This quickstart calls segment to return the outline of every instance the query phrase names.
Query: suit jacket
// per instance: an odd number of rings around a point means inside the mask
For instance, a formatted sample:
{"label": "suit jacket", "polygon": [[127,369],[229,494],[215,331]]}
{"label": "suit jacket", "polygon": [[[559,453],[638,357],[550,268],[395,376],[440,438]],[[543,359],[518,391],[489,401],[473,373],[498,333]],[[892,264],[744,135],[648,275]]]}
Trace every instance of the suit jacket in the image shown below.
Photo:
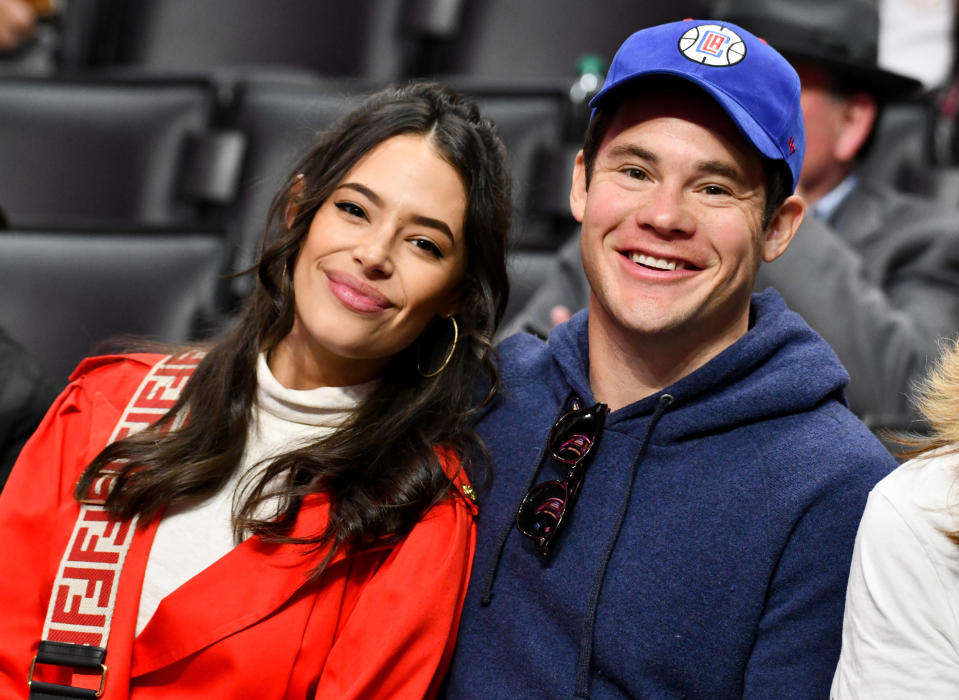
{"label": "suit jacket", "polygon": [[[107,653],[107,685],[103,700],[161,698],[419,698],[435,694],[452,652],[474,547],[473,506],[463,497],[450,497],[433,507],[400,545],[352,555],[338,554],[318,582],[307,576],[325,554],[322,550],[308,555],[298,546],[269,544],[253,536],[166,597],[140,635],[133,635],[147,557],[158,521],[137,527],[121,576]],[[0,499],[0,531],[5,539],[0,559],[0,698],[27,698],[27,672],[40,639],[52,583],[79,509],[71,493],[79,473],[104,445],[122,411],[157,356],[142,355],[93,359],[83,363],[25,448]],[[329,512],[325,496],[317,495],[305,500],[292,535],[314,533],[323,527]],[[38,667],[39,680],[70,684],[71,678],[57,667]],[[452,474],[458,465],[445,464]]]}
{"label": "suit jacket", "polygon": [[[901,193],[887,186],[862,177],[827,222],[809,213],[786,252],[776,262],[760,265],[754,291],[773,286],[834,349],[851,376],[846,395],[851,409],[872,429],[921,427],[910,401],[912,383],[922,376],[929,361],[938,355],[942,338],[953,338],[959,331],[959,210],[947,209],[933,201]],[[524,309],[505,326],[500,336],[524,330],[546,337],[550,328],[549,311],[556,305],[564,305],[574,311],[589,305],[589,287],[581,264],[578,235],[562,246],[554,267]]]}

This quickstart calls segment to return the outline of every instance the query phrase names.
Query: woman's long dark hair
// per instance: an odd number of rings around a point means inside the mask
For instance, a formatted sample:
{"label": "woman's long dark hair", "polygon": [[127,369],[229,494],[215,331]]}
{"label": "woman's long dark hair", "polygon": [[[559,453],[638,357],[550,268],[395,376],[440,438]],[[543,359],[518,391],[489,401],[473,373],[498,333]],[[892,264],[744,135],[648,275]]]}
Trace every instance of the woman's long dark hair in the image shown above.
{"label": "woman's long dark hair", "polygon": [[[257,264],[254,288],[231,325],[210,348],[172,410],[153,427],[107,446],[85,470],[74,493],[84,495],[97,474],[108,466],[122,470],[105,506],[118,519],[158,517],[166,506],[188,507],[207,499],[223,487],[242,460],[255,397],[257,357],[272,350],[291,330],[294,317],[292,270],[317,209],[363,156],[390,137],[407,134],[422,134],[462,177],[468,197],[465,225],[466,271],[460,287],[459,343],[443,372],[424,379],[416,364],[428,371],[441,365],[449,349],[448,320],[436,319],[413,344],[395,356],[374,391],[362,401],[341,428],[307,446],[274,458],[235,507],[234,528],[238,537],[255,534],[276,542],[296,542],[329,551],[314,572],[317,576],[335,551],[400,541],[428,508],[451,493],[451,485],[436,456],[438,446],[464,459],[477,439],[470,423],[478,378],[484,373],[492,394],[499,388],[491,340],[507,302],[506,243],[512,208],[505,150],[491,123],[480,116],[474,104],[449,89],[428,82],[379,91],[324,133],[291,174],[274,199]],[[307,537],[289,537],[304,497],[319,492],[329,495],[331,511],[328,527]],[[287,225],[286,212],[298,173],[303,175],[304,186],[292,225]],[[166,433],[175,415],[190,410],[189,421]],[[258,517],[258,508],[269,501],[277,517]],[[284,483],[277,497],[275,483]]]}

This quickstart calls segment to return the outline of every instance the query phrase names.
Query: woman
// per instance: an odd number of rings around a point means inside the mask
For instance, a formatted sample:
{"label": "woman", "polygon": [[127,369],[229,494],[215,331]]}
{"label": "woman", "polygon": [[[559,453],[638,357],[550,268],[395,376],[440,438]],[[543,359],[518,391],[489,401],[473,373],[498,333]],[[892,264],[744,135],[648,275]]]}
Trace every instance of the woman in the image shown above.
{"label": "woman", "polygon": [[103,698],[416,698],[433,695],[449,660],[472,557],[474,507],[460,461],[475,439],[468,422],[480,372],[497,387],[489,342],[506,302],[505,240],[511,207],[504,148],[490,123],[457,94],[429,83],[379,92],[323,135],[280,190],[271,209],[272,232],[261,247],[255,289],[229,330],[203,355],[191,350],[169,358],[145,354],[95,358],[84,361],[20,457],[0,500],[0,609],[0,697],[26,697],[28,675],[34,692],[61,692],[43,683],[105,690]]}
{"label": "woman", "polygon": [[857,536],[847,592],[841,655],[832,688],[831,698],[959,698],[959,340],[943,356],[920,390],[918,406],[933,432],[931,437],[906,441],[913,448],[906,456],[914,456],[878,483],[869,498]]}

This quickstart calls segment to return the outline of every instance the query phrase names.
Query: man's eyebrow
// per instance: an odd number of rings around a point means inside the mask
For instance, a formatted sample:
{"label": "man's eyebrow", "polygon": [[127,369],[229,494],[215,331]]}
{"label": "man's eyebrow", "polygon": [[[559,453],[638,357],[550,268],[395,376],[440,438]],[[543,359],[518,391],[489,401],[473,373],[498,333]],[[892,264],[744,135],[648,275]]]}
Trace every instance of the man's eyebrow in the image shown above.
{"label": "man's eyebrow", "polygon": [[742,172],[738,169],[725,162],[712,160],[701,161],[696,164],[696,169],[707,174],[716,175],[727,178],[737,183],[745,184],[746,180]]}
{"label": "man's eyebrow", "polygon": [[654,164],[658,163],[659,159],[654,153],[634,144],[621,144],[610,148],[608,153],[609,157],[615,158],[632,157],[646,160]]}
{"label": "man's eyebrow", "polygon": [[[449,238],[451,243],[455,246],[456,242],[455,238],[448,224],[441,220],[421,215],[417,215],[412,217],[413,222],[420,225],[435,229]],[[369,188],[359,183],[348,182],[340,184],[339,188],[345,188],[354,190],[364,195],[375,205],[379,207],[383,206],[383,202],[382,198]]]}

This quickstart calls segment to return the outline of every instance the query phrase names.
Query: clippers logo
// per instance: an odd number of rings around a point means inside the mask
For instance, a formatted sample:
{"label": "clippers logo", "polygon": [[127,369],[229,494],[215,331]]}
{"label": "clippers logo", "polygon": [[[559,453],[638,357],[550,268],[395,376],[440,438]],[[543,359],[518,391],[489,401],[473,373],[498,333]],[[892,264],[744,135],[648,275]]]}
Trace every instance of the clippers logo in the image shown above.
{"label": "clippers logo", "polygon": [[746,57],[746,46],[742,38],[730,29],[721,25],[699,25],[690,29],[683,34],[679,41],[678,47],[683,56],[696,63],[712,66],[731,66],[740,62]]}

